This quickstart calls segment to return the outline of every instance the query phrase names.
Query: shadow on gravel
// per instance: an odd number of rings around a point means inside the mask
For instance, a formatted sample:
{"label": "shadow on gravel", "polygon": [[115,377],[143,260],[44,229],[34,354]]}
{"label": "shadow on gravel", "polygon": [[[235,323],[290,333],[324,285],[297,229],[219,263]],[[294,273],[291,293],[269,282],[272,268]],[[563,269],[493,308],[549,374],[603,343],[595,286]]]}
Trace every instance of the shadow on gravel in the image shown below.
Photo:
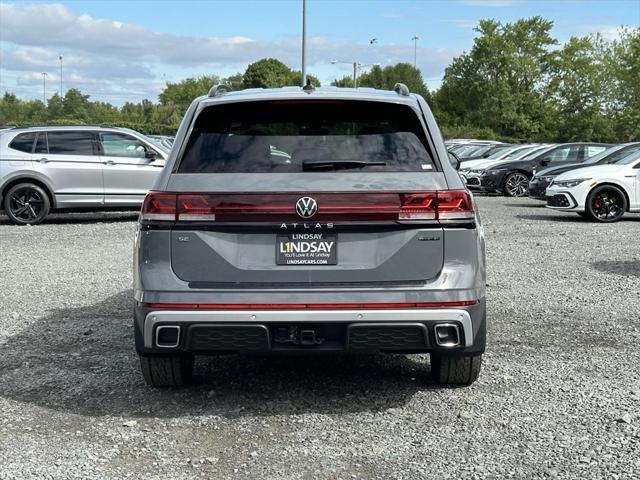
{"label": "shadow on gravel", "polygon": [[132,291],[124,291],[97,304],[86,307],[57,310],[27,326],[23,331],[0,344],[0,396],[10,399],[52,409],[89,416],[113,415],[151,417],[171,417],[204,414],[213,414],[228,417],[306,413],[345,413],[363,411],[378,411],[404,405],[418,390],[441,387],[423,383],[428,373],[424,356],[411,359],[401,355],[382,355],[362,357],[292,357],[264,358],[233,355],[222,357],[202,357],[196,364],[196,385],[181,389],[154,390],[144,385],[134,347],[131,315]]}
{"label": "shadow on gravel", "polygon": [[551,214],[547,215],[536,215],[520,214],[516,215],[517,218],[525,220],[544,221],[560,222],[569,223],[589,223],[588,221],[576,214],[567,213],[562,215],[555,215]]}
{"label": "shadow on gravel", "polygon": [[[548,221],[555,222],[578,223],[590,224],[595,226],[602,225],[614,225],[616,224],[602,224],[595,222],[593,222],[580,216],[574,212],[567,212],[561,215],[556,215],[552,214],[546,215],[541,215],[517,214],[516,218],[527,220]],[[626,213],[619,222],[640,222],[640,215],[630,214]]]}
{"label": "shadow on gravel", "polygon": [[520,208],[524,207],[529,208],[545,208],[545,202],[535,203],[532,201],[524,201],[520,203],[505,203],[504,206],[507,207],[511,207]]}
{"label": "shadow on gravel", "polygon": [[601,261],[592,263],[593,268],[604,273],[610,273],[625,276],[630,276],[640,277],[640,260],[633,260],[629,261]]}
{"label": "shadow on gravel", "polygon": [[[43,226],[50,224],[60,225],[65,224],[81,224],[104,223],[108,223],[129,222],[137,220],[140,211],[137,210],[133,211],[114,212],[68,213],[56,213],[46,218],[42,225]],[[0,225],[14,225],[3,213],[0,217]]]}

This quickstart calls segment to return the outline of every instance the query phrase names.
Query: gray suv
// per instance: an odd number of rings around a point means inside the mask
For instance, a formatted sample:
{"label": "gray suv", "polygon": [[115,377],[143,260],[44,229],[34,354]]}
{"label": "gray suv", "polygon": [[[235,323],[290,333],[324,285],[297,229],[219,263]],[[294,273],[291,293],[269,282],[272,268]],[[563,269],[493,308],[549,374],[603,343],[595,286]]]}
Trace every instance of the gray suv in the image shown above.
{"label": "gray suv", "polygon": [[73,209],[94,209],[139,207],[164,166],[169,150],[135,131],[123,128],[83,126],[66,126],[62,127],[37,127],[8,129],[0,132],[0,204],[11,221],[17,224],[40,224],[52,210]]}
{"label": "gray suv", "polygon": [[192,103],[182,122],[165,168],[143,203],[136,235],[134,277],[136,347],[147,384],[158,387],[183,385],[191,380],[194,356],[233,353],[431,353],[431,373],[437,383],[469,385],[477,379],[485,346],[485,260],[483,231],[473,198],[451,164],[440,133],[426,102],[399,83],[392,92],[369,89],[308,88],[256,89],[232,92],[218,86]]}

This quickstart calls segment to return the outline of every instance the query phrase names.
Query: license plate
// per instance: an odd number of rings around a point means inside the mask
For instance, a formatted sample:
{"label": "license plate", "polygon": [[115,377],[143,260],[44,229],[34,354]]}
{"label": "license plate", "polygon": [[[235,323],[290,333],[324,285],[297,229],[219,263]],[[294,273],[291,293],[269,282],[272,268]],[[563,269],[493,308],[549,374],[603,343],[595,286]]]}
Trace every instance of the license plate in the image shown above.
{"label": "license plate", "polygon": [[313,233],[293,233],[286,235],[278,235],[276,243],[276,265],[337,265],[337,234]]}

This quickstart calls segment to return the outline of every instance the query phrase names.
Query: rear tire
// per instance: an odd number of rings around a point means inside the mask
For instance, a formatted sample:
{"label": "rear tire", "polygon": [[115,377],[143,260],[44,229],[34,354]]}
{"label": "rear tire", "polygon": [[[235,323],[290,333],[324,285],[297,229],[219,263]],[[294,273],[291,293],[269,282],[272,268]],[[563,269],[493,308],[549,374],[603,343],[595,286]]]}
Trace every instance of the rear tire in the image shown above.
{"label": "rear tire", "polygon": [[177,387],[186,385],[191,382],[194,363],[194,356],[187,354],[177,354],[166,356],[155,356],[139,355],[142,373],[145,381],[149,386],[158,388],[167,387]]}
{"label": "rear tire", "polygon": [[481,368],[482,359],[482,355],[468,355],[464,356],[456,355],[449,355],[431,354],[431,374],[434,381],[441,384],[456,385],[470,385],[478,379]]}
{"label": "rear tire", "polygon": [[10,188],[6,193],[4,200],[4,209],[6,214],[13,223],[19,225],[36,225],[42,222],[48,214],[51,206],[49,197],[43,188],[33,183],[19,183]]}

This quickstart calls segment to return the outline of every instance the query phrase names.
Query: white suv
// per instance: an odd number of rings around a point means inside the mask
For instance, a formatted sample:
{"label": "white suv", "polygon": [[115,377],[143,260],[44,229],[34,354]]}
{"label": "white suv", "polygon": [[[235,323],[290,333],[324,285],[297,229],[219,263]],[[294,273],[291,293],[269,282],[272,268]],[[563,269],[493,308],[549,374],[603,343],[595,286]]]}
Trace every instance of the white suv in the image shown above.
{"label": "white suv", "polygon": [[42,222],[51,210],[68,209],[97,209],[119,207],[138,207],[164,166],[169,151],[138,132],[123,128],[83,126],[45,127],[15,128],[0,132],[0,199],[2,207],[10,220],[17,224],[36,224]]}

